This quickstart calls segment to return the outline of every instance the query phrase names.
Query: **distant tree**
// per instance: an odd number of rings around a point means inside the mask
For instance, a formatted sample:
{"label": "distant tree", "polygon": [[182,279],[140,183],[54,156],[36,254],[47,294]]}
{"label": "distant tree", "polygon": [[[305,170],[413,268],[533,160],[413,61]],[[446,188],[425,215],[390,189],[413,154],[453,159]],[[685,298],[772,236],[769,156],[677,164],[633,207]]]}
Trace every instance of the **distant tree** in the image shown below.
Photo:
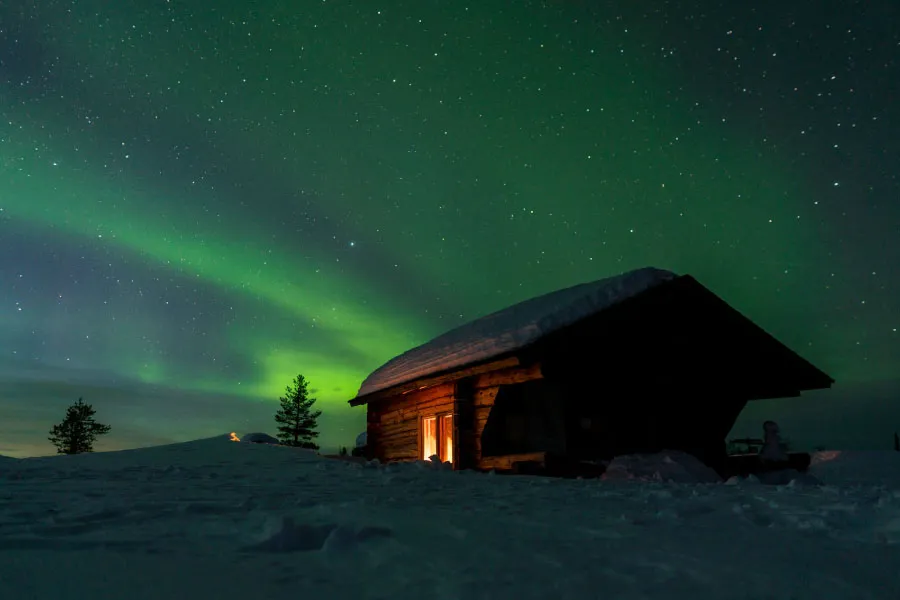
{"label": "distant tree", "polygon": [[309,397],[308,382],[302,374],[294,379],[291,385],[286,387],[285,396],[280,398],[280,407],[276,413],[275,419],[278,424],[278,439],[284,445],[314,449],[320,448],[315,441],[319,434],[317,430],[317,420],[322,411],[311,409],[317,399]]}
{"label": "distant tree", "polygon": [[98,436],[107,434],[112,428],[108,425],[97,423],[94,419],[95,411],[91,405],[84,403],[80,397],[77,402],[68,407],[63,421],[52,428],[48,439],[57,449],[57,454],[76,454],[93,452],[93,445]]}
{"label": "distant tree", "polygon": [[356,446],[351,451],[351,456],[356,457],[366,457],[367,451],[367,446]]}
{"label": "distant tree", "polygon": [[348,456],[348,448],[345,446],[341,446],[339,452],[339,456],[345,457]]}
{"label": "distant tree", "polygon": [[896,431],[894,434],[894,450],[900,452],[900,436]]}

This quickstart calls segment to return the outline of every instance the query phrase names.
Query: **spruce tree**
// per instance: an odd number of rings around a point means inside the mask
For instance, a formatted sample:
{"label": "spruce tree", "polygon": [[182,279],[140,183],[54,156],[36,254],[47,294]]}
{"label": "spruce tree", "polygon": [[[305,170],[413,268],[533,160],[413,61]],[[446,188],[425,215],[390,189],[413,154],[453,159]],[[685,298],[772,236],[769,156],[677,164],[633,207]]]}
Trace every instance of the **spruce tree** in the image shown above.
{"label": "spruce tree", "polygon": [[98,436],[107,434],[112,428],[108,425],[97,423],[94,419],[95,411],[91,405],[85,404],[80,397],[77,402],[68,407],[63,421],[52,428],[48,439],[57,449],[57,454],[76,454],[93,452],[93,445]]}
{"label": "spruce tree", "polygon": [[278,438],[281,444],[290,446],[314,449],[319,448],[315,441],[318,436],[317,425],[317,420],[322,411],[311,409],[317,399],[309,397],[308,382],[302,374],[294,379],[291,385],[286,387],[285,396],[280,398],[280,407],[276,413],[275,419],[278,424]]}

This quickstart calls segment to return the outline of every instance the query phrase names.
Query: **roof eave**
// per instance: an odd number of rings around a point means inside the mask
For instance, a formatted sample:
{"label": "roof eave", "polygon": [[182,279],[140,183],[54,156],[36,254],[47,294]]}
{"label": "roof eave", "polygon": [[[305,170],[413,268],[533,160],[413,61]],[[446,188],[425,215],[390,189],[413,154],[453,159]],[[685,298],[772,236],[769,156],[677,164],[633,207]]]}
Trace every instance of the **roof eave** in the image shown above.
{"label": "roof eave", "polygon": [[359,406],[388,398],[402,395],[444,383],[448,383],[474,375],[478,375],[506,368],[520,366],[522,362],[517,353],[510,353],[503,356],[493,357],[485,360],[456,367],[404,382],[354,398],[348,401],[350,406]]}

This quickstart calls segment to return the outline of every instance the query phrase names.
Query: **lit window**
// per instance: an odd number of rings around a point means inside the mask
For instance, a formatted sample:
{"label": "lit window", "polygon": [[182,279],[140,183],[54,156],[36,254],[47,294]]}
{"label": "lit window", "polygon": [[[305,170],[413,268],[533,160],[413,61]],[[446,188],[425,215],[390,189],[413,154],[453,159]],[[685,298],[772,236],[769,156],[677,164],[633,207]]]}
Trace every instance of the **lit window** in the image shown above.
{"label": "lit window", "polygon": [[420,458],[427,461],[432,456],[438,453],[438,445],[437,418],[436,416],[422,418],[422,454]]}
{"label": "lit window", "polygon": [[431,456],[437,455],[442,462],[453,462],[453,417],[450,413],[445,415],[423,417],[421,421],[421,450],[420,459],[429,460]]}
{"label": "lit window", "polygon": [[440,456],[442,462],[453,462],[453,419],[452,415],[448,414],[442,416],[440,420],[440,436],[441,441]]}

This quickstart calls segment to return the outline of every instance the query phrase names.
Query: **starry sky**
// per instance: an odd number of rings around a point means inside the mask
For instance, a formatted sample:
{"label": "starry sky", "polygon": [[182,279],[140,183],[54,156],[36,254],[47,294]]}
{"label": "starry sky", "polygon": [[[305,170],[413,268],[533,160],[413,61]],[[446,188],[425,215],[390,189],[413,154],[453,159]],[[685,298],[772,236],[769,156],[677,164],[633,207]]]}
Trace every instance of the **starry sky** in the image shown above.
{"label": "starry sky", "polygon": [[179,441],[230,431],[273,431],[278,396],[297,373],[305,374],[317,394],[324,449],[350,443],[364,427],[364,411],[346,406],[367,374],[392,357],[455,326],[534,295],[649,265],[689,274],[839,381],[833,389],[792,400],[753,403],[736,427],[735,434],[760,434],[760,419],[774,417],[797,446],[888,447],[900,421],[900,181],[900,7],[892,0],[749,3],[696,0],[674,3],[459,0],[338,1],[40,0],[0,4],[0,455],[25,456],[53,453],[45,433],[80,396],[114,429],[96,447],[105,450]]}

